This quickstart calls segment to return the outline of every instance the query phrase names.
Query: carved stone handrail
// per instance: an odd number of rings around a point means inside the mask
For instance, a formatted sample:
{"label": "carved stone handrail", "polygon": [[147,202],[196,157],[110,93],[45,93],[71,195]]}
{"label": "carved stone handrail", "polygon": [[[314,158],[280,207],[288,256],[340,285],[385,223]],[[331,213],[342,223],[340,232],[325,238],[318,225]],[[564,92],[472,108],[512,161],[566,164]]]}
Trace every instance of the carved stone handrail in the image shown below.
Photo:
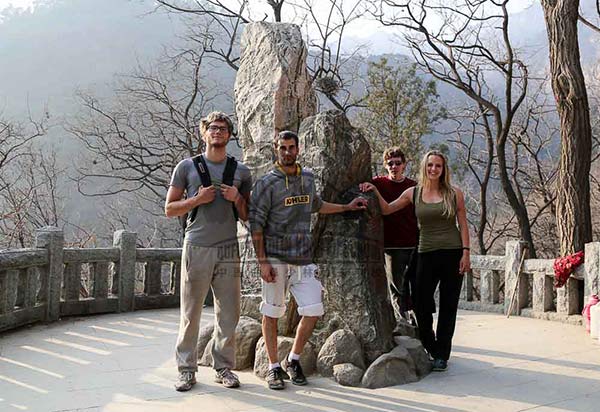
{"label": "carved stone handrail", "polygon": [[[584,303],[588,301],[591,295],[599,292],[600,278],[600,243],[588,243],[585,248],[585,264],[577,268],[563,287],[554,289],[554,259],[524,259],[520,268],[521,257],[526,251],[524,242],[508,241],[505,256],[471,256],[472,272],[464,276],[463,291],[459,307],[466,309],[472,309],[502,313],[524,316],[582,324],[581,310]],[[581,293],[580,283],[584,284],[584,294]]]}
{"label": "carved stone handrail", "polygon": [[[65,316],[106,313],[174,307],[179,304],[181,248],[136,248],[136,233],[118,230],[114,236],[113,246],[105,248],[64,248],[63,234],[59,229],[49,227],[38,231],[34,248],[0,251],[0,332],[28,324],[42,321],[51,322]],[[515,301],[510,314],[581,324],[581,306],[591,295],[600,291],[600,243],[588,243],[585,249],[585,264],[577,269],[563,288],[554,289],[553,259],[525,259],[519,271],[521,256],[525,253],[524,243],[517,241],[507,241],[505,256],[471,256],[472,272],[465,275],[460,308],[501,313],[508,313],[511,299]],[[581,294],[581,282],[585,290]]]}
{"label": "carved stone handrail", "polygon": [[37,231],[36,248],[4,251],[0,252],[0,332],[32,323],[42,321],[50,322],[65,316],[93,314],[171,307],[177,306],[179,302],[179,268],[182,249],[150,249],[136,248],[136,233],[121,231],[115,232],[113,247],[101,248],[65,248],[63,234],[59,229],[49,227]]}

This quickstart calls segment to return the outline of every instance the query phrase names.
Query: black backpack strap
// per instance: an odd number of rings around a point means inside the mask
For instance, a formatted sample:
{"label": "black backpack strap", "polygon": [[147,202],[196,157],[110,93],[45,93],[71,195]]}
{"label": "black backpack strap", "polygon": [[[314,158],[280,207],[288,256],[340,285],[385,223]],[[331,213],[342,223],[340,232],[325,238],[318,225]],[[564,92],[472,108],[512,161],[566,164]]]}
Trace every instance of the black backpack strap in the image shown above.
{"label": "black backpack strap", "polygon": [[[212,185],[211,179],[208,170],[206,163],[202,155],[199,155],[192,158],[194,166],[200,177],[202,187],[208,187]],[[190,224],[194,222],[198,210],[198,206],[191,210],[189,217]],[[199,187],[198,191],[201,189]]]}
{"label": "black backpack strap", "polygon": [[212,185],[211,178],[203,155],[199,155],[192,158],[195,167],[201,179],[201,183],[203,187],[208,187]]}
{"label": "black backpack strap", "polygon": [[[227,156],[227,159],[222,179],[222,183],[228,186],[232,186],[234,181],[235,171],[236,171],[238,163],[234,156]],[[237,222],[238,219],[238,212],[234,204],[232,204],[234,217]]]}
{"label": "black backpack strap", "polygon": [[229,186],[233,185],[234,178],[235,172],[237,168],[237,163],[236,159],[232,156],[227,156],[227,159],[225,167],[223,174],[222,181],[225,184]]}

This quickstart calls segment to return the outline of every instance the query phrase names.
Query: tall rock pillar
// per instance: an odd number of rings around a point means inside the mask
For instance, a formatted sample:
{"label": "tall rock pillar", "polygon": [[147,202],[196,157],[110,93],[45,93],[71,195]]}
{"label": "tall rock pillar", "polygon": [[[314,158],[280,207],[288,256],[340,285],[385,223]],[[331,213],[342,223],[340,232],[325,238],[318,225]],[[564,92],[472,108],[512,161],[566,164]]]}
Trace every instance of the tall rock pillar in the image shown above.
{"label": "tall rock pillar", "polygon": [[297,131],[303,119],[316,113],[317,102],[306,65],[307,51],[299,27],[295,24],[256,22],[247,25],[241,38],[241,60],[235,83],[235,104],[240,142],[244,151],[244,163],[250,167],[255,179],[263,175],[271,166],[273,162],[272,144],[275,132],[283,130]]}
{"label": "tall rock pillar", "polygon": [[[393,310],[389,301],[383,254],[383,223],[377,200],[373,195],[365,196],[371,198],[368,210],[334,215],[316,215],[313,229],[314,255],[324,289],[325,323],[333,321],[337,327],[351,330],[361,341],[368,364],[393,348],[392,330],[395,325]],[[305,120],[300,127],[301,165],[313,168],[319,192],[323,200],[335,203],[347,203],[359,194],[358,183],[371,180],[371,153],[368,143],[360,131],[352,126],[344,114],[337,110],[328,110]]]}

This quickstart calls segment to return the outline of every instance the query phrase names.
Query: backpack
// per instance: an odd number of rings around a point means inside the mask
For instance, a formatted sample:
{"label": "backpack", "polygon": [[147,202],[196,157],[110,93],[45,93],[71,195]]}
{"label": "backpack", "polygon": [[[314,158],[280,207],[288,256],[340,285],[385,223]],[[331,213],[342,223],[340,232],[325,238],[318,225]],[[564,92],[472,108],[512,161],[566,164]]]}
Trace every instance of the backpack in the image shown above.
{"label": "backpack", "polygon": [[[200,177],[202,187],[208,187],[212,185],[211,178],[204,158],[202,154],[192,157],[192,159],[194,166]],[[237,166],[237,160],[232,156],[228,155],[222,178],[222,183],[231,186],[233,185],[234,177]],[[189,212],[181,216],[180,217],[180,224],[184,232],[187,226],[193,223],[197,214],[199,205]],[[238,213],[234,203],[232,204],[233,212],[235,220],[238,221]]]}

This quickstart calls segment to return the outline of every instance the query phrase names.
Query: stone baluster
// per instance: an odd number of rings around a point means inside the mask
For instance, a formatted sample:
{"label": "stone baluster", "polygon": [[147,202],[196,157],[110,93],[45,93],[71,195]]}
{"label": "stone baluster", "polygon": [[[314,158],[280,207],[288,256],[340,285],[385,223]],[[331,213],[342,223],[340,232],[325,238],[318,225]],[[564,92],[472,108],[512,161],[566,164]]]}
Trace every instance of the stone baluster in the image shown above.
{"label": "stone baluster", "polygon": [[113,246],[120,248],[119,259],[113,280],[113,291],[115,282],[118,288],[119,304],[119,311],[134,311],[135,295],[136,247],[136,233],[123,230],[119,230],[114,233],[113,242]]}
{"label": "stone baluster", "polygon": [[[526,307],[528,299],[528,283],[525,281],[524,276],[520,271],[521,260],[524,253],[526,253],[526,242],[516,240],[506,241],[505,251],[506,258],[505,275],[505,291],[504,308],[505,314],[509,314],[509,309],[511,315],[519,315],[522,308]],[[511,301],[514,295],[516,301],[510,309]],[[520,281],[517,280],[521,277]]]}
{"label": "stone baluster", "polygon": [[40,276],[41,284],[39,300],[45,302],[47,306],[45,321],[52,321],[58,320],[60,316],[60,305],[61,285],[63,274],[64,235],[60,229],[53,227],[46,227],[36,231],[36,248],[46,248],[48,252],[48,263],[40,272]]}

